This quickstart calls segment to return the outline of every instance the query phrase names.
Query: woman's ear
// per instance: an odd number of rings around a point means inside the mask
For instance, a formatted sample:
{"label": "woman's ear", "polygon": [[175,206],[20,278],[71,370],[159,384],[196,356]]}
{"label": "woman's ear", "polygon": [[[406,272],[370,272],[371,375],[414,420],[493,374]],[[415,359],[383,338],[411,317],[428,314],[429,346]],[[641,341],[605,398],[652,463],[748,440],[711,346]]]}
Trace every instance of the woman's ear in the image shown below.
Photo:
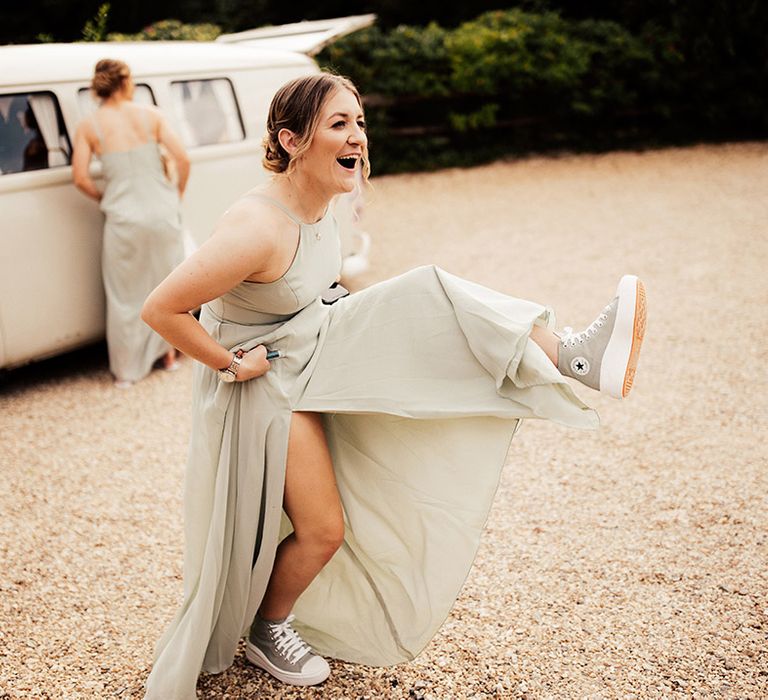
{"label": "woman's ear", "polygon": [[295,134],[290,130],[283,128],[278,133],[277,137],[280,144],[285,151],[292,157],[298,147],[296,142],[297,140]]}

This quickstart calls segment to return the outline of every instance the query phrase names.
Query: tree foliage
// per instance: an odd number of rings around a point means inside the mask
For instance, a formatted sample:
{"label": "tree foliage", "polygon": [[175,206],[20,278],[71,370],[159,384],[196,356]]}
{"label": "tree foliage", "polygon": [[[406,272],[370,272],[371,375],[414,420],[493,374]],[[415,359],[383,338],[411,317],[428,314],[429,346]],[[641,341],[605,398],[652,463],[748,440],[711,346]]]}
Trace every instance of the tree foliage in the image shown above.
{"label": "tree foliage", "polygon": [[165,41],[174,40],[197,41],[214,41],[221,33],[221,28],[217,25],[210,23],[184,24],[178,20],[170,19],[156,22],[144,28],[140,32],[133,34],[110,33],[107,38],[111,41]]}
{"label": "tree foliage", "polygon": [[638,115],[648,120],[668,119],[679,107],[670,102],[675,72],[682,65],[679,56],[643,39],[614,22],[605,20],[573,20],[549,11],[537,13],[514,9],[506,11],[491,11],[449,30],[433,23],[424,28],[401,26],[387,32],[375,27],[354,34],[331,45],[319,58],[325,65],[354,79],[367,97],[367,113],[376,147],[377,171],[440,165],[453,158],[466,163],[467,151],[479,159],[500,155],[508,149],[562,145],[579,140],[583,143],[615,133]]}
{"label": "tree foliage", "polygon": [[39,0],[35,3],[0,7],[0,42],[97,40],[103,37],[141,39],[210,39],[219,31],[236,31],[264,25],[376,11],[377,26],[348,37],[328,49],[320,59],[352,77],[370,96],[367,115],[378,150],[378,168],[398,167],[399,153],[417,167],[458,162],[466,159],[518,148],[593,144],[609,146],[629,140],[765,137],[768,132],[768,105],[761,94],[768,78],[768,3],[757,0],[631,0],[478,0],[472,3],[401,0],[295,0],[290,4],[256,0],[141,0],[113,4],[107,14],[102,0]]}
{"label": "tree foliage", "polygon": [[93,19],[87,21],[82,31],[82,40],[87,41],[96,42],[105,40],[107,36],[107,25],[110,6],[109,2],[100,5]]}

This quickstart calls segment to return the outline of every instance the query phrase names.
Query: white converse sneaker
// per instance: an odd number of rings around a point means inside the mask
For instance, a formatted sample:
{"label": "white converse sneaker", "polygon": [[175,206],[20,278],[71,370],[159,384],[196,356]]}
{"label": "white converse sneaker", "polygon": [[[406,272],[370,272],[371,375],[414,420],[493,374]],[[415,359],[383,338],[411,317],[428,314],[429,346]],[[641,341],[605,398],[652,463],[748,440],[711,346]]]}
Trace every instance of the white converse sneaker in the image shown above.
{"label": "white converse sneaker", "polygon": [[574,333],[572,328],[566,327],[560,337],[558,368],[561,374],[574,378],[588,386],[618,399],[625,398],[631,390],[646,326],[646,301],[643,283],[634,275],[624,275],[618,285],[615,298],[603,310],[593,323],[580,333]]}
{"label": "white converse sneaker", "polygon": [[291,626],[294,616],[290,615],[284,620],[275,622],[264,620],[257,614],[251,626],[246,646],[246,657],[250,661],[284,683],[302,686],[316,685],[327,679],[330,673],[330,667],[325,659],[314,653]]}

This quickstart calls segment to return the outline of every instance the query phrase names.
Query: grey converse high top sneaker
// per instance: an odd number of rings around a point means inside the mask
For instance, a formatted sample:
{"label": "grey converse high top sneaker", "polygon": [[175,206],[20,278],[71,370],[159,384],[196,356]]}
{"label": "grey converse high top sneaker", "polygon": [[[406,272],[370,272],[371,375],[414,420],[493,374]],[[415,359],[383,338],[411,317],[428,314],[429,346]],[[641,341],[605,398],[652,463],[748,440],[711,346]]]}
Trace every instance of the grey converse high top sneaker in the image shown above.
{"label": "grey converse high top sneaker", "polygon": [[246,656],[249,661],[268,672],[282,682],[294,685],[305,686],[318,684],[326,680],[330,673],[330,668],[325,659],[314,653],[291,626],[294,616],[290,615],[284,620],[275,622],[264,620],[257,614],[251,626],[246,646]]}
{"label": "grey converse high top sneaker", "polygon": [[635,275],[625,275],[620,280],[615,297],[586,329],[576,334],[572,328],[566,327],[560,337],[558,368],[561,374],[574,378],[592,388],[606,393],[615,398],[621,399],[628,395],[633,383],[646,323],[646,310],[645,291],[642,283]]}

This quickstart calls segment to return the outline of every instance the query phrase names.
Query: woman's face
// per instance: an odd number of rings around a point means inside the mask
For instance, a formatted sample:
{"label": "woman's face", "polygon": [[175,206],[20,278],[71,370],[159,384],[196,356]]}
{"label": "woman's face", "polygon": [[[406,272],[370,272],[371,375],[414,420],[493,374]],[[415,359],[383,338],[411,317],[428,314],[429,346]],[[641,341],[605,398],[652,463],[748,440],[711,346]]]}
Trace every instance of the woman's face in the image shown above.
{"label": "woman's face", "polygon": [[357,172],[362,166],[362,157],[366,151],[367,141],[363,112],[354,94],[346,89],[340,88],[330,94],[321,108],[317,127],[309,147],[300,158],[296,165],[299,170],[311,177],[332,194],[353,191],[357,180]]}

